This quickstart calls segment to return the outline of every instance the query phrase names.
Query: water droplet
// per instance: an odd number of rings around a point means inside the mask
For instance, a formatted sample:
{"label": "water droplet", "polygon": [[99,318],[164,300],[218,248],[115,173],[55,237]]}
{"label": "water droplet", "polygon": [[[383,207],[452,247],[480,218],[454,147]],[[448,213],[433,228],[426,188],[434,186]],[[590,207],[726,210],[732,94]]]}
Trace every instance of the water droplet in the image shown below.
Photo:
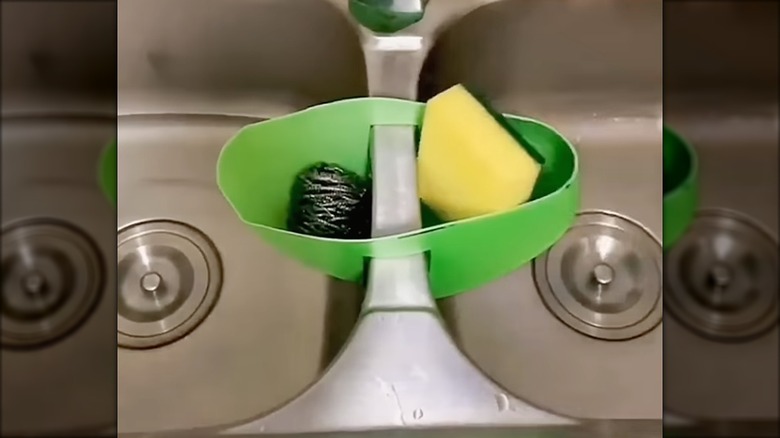
{"label": "water droplet", "polygon": [[496,395],[496,401],[499,412],[503,412],[509,410],[510,408],[510,401],[507,395],[502,393]]}
{"label": "water droplet", "polygon": [[413,411],[413,418],[416,420],[418,420],[422,418],[424,414],[424,413],[421,408],[420,410],[419,408]]}

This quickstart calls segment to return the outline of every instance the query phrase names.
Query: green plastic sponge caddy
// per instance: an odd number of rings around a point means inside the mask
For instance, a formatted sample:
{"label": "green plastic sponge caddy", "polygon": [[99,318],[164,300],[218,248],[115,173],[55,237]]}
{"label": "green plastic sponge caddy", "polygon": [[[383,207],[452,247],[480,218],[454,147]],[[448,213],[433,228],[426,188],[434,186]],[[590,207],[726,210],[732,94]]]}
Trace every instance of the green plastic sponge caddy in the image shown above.
{"label": "green plastic sponge caddy", "polygon": [[114,139],[105,147],[101,153],[99,161],[98,177],[98,181],[100,188],[107,200],[109,200],[115,208],[117,204],[117,143]]}
{"label": "green plastic sponge caddy", "polygon": [[425,220],[421,229],[392,236],[360,240],[344,240],[313,237],[287,231],[285,227],[290,188],[297,173],[311,163],[320,161],[331,162],[364,176],[370,168],[371,127],[385,125],[408,125],[420,127],[425,109],[424,103],[385,98],[357,98],[317,106],[279,118],[249,125],[240,130],[223,148],[218,161],[217,177],[220,190],[242,221],[273,247],[306,265],[336,278],[357,282],[363,280],[366,259],[408,256],[425,252],[429,254],[429,278],[431,291],[435,298],[443,298],[476,288],[511,272],[535,258],[557,241],[573,222],[579,206],[578,156],[570,142],[548,125],[528,118],[506,116],[509,127],[521,134],[530,148],[545,160],[531,201],[504,212],[453,222]]}
{"label": "green plastic sponge caddy", "polygon": [[694,217],[698,204],[698,160],[693,148],[671,129],[665,127],[663,131],[663,238],[663,245],[665,250],[669,250],[684,234]]}

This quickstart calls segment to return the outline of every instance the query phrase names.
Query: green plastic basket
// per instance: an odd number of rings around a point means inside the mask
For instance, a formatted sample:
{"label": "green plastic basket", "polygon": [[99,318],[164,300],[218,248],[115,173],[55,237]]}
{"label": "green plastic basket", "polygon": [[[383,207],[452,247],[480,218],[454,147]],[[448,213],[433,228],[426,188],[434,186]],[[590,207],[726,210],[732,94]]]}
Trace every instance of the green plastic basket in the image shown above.
{"label": "green plastic basket", "polygon": [[443,224],[426,216],[421,230],[388,237],[362,240],[344,240],[313,237],[287,231],[285,227],[290,188],[297,173],[310,164],[319,161],[331,162],[364,176],[369,168],[370,133],[372,125],[420,125],[425,108],[423,103],[384,98],[358,98],[320,105],[283,117],[246,126],[227,143],[219,157],[217,173],[218,184],[223,194],[243,222],[280,251],[325,274],[344,280],[360,282],[363,278],[366,259],[404,256],[424,252],[429,253],[429,276],[432,293],[439,299],[478,287],[507,274],[530,261],[548,248],[562,236],[574,220],[579,203],[578,157],[572,145],[552,128],[540,122],[525,118],[508,116],[509,127],[520,133],[531,148],[545,159],[532,201],[505,212]]}
{"label": "green plastic basket", "polygon": [[117,143],[115,139],[105,147],[101,154],[99,161],[98,182],[102,191],[108,200],[116,207],[117,201]]}
{"label": "green plastic basket", "polygon": [[670,249],[685,232],[693,219],[698,205],[698,161],[693,148],[671,129],[665,127],[663,131],[663,182],[664,186],[663,209],[663,245],[666,250]]}

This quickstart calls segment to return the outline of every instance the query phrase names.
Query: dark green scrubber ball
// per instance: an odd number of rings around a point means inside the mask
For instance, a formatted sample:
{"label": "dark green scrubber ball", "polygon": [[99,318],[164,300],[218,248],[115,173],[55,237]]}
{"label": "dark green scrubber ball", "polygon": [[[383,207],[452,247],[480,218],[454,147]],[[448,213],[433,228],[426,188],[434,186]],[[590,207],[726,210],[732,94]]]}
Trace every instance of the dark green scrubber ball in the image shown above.
{"label": "dark green scrubber ball", "polygon": [[360,239],[370,237],[371,219],[371,181],[334,164],[320,162],[303,169],[297,176],[292,186],[287,224],[288,230],[317,237],[347,239]]}

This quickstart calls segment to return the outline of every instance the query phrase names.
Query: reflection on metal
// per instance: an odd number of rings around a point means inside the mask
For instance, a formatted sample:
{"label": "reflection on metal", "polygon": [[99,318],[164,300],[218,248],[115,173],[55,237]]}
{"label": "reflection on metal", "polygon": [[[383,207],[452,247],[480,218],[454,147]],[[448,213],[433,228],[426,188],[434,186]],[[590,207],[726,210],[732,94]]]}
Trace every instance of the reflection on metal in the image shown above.
{"label": "reflection on metal", "polygon": [[31,347],[55,341],[70,332],[86,319],[99,298],[104,275],[101,257],[93,242],[82,232],[72,226],[55,221],[40,220],[20,223],[11,226],[2,231],[2,346],[7,347]]}
{"label": "reflection on metal", "polygon": [[642,227],[634,222],[615,214],[595,212],[582,213],[570,230],[545,254],[534,261],[535,282],[546,305],[559,319],[572,328],[584,334],[597,338],[611,340],[629,339],[644,334],[660,323],[662,315],[661,294],[662,246]]}
{"label": "reflection on metal", "polygon": [[749,338],[760,335],[778,324],[778,244],[769,234],[744,216],[723,210],[701,212],[687,232],[667,256],[665,273],[666,305],[672,315],[691,329],[705,336],[723,340],[735,340]]}
{"label": "reflection on metal", "polygon": [[204,320],[217,301],[222,281],[222,267],[217,251],[205,235],[190,226],[170,221],[154,221],[131,226],[121,231],[118,236],[118,252],[117,256],[118,276],[118,342],[120,346],[132,348],[149,348],[169,343],[186,335]]}

